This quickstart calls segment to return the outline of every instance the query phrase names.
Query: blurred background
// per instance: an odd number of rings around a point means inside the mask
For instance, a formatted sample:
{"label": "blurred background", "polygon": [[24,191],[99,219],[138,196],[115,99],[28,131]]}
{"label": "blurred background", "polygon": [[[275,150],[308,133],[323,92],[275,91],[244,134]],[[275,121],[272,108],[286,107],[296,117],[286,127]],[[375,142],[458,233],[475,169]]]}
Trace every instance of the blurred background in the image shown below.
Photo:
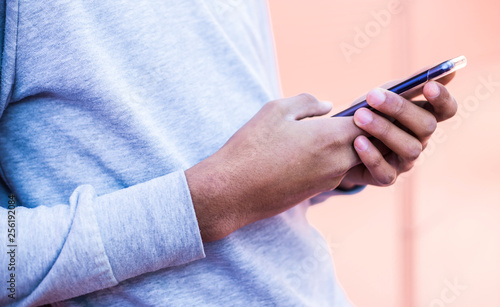
{"label": "blurred background", "polygon": [[500,306],[500,143],[500,38],[498,34],[500,27],[500,2],[491,0],[464,1],[440,0],[352,0],[348,1],[314,0],[307,1],[269,0],[283,91],[285,97],[308,91],[319,99],[333,101],[335,112],[345,108],[356,98],[386,81],[405,77],[421,68],[461,55],[468,57],[468,66],[460,71],[448,87],[459,103],[459,112],[454,119],[442,123],[412,171],[400,177],[394,186],[387,188],[369,187],[355,196],[338,196],[309,210],[309,221],[321,231],[329,243],[339,279],[355,306]]}

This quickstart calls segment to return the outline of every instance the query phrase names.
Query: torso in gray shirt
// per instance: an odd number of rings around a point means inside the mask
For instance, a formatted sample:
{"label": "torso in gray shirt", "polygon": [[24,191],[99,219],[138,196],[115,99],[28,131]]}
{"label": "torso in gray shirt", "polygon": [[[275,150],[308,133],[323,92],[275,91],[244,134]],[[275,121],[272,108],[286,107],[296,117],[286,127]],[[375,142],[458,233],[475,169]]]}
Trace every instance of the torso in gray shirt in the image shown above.
{"label": "torso in gray shirt", "polygon": [[[58,306],[333,306],[348,304],[335,279],[326,243],[306,221],[308,201],[280,215],[251,224],[216,242],[202,244],[183,171],[214,153],[267,102],[280,96],[266,5],[264,1],[166,1],[152,0],[92,1],[70,0],[38,1],[10,0],[3,4],[4,22],[0,102],[0,165],[7,188],[2,188],[0,206],[6,208],[7,189],[12,190],[21,206],[17,208],[17,229],[18,237],[16,302],[9,299],[5,290],[1,291],[0,304],[35,305],[59,300]],[[7,220],[3,208],[0,224]]]}

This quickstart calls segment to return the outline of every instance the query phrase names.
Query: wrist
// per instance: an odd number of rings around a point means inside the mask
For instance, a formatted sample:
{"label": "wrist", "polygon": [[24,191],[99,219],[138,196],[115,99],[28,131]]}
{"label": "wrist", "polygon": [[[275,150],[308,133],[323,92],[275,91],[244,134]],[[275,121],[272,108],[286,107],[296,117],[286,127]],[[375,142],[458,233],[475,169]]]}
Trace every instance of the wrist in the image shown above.
{"label": "wrist", "polygon": [[218,164],[209,157],[184,172],[188,184],[201,235],[204,242],[216,241],[225,237],[237,229],[238,221],[238,217],[231,205],[236,203],[230,197],[235,197],[234,194],[230,196],[230,186],[227,184],[230,180]]}

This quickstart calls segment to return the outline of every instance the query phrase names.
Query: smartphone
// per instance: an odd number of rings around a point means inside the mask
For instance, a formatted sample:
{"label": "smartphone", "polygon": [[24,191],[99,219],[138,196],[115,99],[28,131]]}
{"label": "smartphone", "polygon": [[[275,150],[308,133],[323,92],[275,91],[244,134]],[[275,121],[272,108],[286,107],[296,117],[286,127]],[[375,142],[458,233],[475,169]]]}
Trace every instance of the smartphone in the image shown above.
{"label": "smartphone", "polygon": [[[467,64],[467,60],[465,56],[460,56],[441,63],[429,69],[427,69],[389,88],[388,90],[397,94],[403,94],[410,90],[423,87],[426,82],[438,79],[466,66]],[[366,100],[364,100],[332,116],[333,117],[338,117],[353,116],[356,111],[360,108],[366,107],[364,108],[373,109],[368,104]]]}

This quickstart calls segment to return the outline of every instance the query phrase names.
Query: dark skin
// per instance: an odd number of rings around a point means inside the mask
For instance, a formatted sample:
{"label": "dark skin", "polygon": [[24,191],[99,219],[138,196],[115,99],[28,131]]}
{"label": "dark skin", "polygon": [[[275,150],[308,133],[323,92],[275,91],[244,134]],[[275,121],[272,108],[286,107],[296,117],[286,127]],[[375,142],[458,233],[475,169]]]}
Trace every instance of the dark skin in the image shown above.
{"label": "dark skin", "polygon": [[[386,101],[378,106],[371,95],[367,95],[367,103],[379,112],[379,114],[367,109],[357,111],[354,117],[354,123],[374,137],[369,139],[365,136],[359,136],[354,143],[355,149],[363,163],[350,170],[340,185],[345,189],[351,188],[356,185],[365,185],[386,186],[394,183],[399,174],[410,170],[419,154],[426,146],[437,126],[437,123],[448,119],[455,115],[458,106],[455,100],[443,86],[449,83],[455,76],[455,72],[435,82],[431,82],[425,85],[423,92],[426,101],[413,101],[409,104],[407,99],[411,99],[422,94],[422,89],[408,92],[404,98],[385,91]],[[367,124],[363,124],[360,119],[365,114],[369,114],[373,117],[373,121]],[[433,85],[437,86],[439,93],[438,97],[433,97],[436,93]],[[381,133],[391,134],[391,137],[383,137]],[[395,122],[389,121],[397,117]],[[407,148],[402,148],[403,144]]]}
{"label": "dark skin", "polygon": [[[411,169],[437,126],[437,122],[448,119],[456,113],[457,103],[442,83],[428,82],[423,89],[424,102],[419,102],[420,107],[406,99],[416,96],[418,92],[410,93],[404,98],[393,93],[377,89],[367,94],[367,102],[385,117],[367,109],[359,109],[353,117],[338,118],[324,117],[331,109],[331,104],[319,101],[308,93],[269,102],[246,124],[231,137],[223,147],[211,156],[185,171],[203,242],[219,240],[247,224],[276,215],[289,209],[301,202],[320,193],[339,187],[348,188],[358,185],[369,185],[386,186],[394,183],[398,175]],[[440,81],[445,84],[452,79],[451,75]]]}

